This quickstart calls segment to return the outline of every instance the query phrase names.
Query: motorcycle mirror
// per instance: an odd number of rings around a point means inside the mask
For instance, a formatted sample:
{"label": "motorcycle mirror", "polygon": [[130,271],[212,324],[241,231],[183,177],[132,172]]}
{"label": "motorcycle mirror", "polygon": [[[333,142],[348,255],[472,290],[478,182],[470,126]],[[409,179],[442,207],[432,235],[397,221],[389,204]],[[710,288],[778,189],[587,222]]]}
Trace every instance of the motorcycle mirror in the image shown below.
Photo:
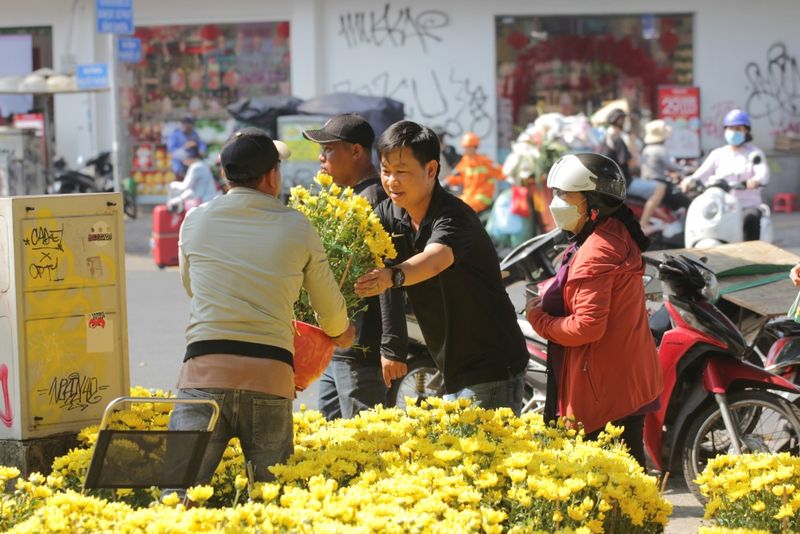
{"label": "motorcycle mirror", "polygon": [[703,256],[699,258],[698,257],[698,261],[705,264],[708,260],[708,258],[707,256]]}
{"label": "motorcycle mirror", "polygon": [[760,164],[762,161],[762,159],[760,155],[756,153],[751,157],[751,163],[754,165]]}

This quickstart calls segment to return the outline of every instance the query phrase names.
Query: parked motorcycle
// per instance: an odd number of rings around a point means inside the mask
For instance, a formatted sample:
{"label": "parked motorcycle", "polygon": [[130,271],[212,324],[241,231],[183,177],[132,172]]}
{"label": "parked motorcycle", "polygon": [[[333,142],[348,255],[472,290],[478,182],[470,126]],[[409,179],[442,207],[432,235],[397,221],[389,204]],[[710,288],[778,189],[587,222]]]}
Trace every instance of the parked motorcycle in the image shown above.
{"label": "parked motorcycle", "polygon": [[664,380],[659,409],[646,415],[644,432],[645,446],[652,460],[661,471],[682,471],[688,487],[699,500],[704,500],[695,481],[709,460],[720,454],[755,452],[800,452],[800,410],[775,392],[800,393],[798,386],[747,361],[751,351],[740,331],[713,303],[718,296],[718,287],[715,275],[702,264],[688,258],[665,255],[663,261],[646,260],[656,262],[665,297],[664,308],[651,317],[650,325],[657,343]]}
{"label": "parked motorcycle", "polygon": [[[527,365],[522,413],[543,411],[546,391],[546,352],[547,342],[533,330],[525,317],[526,287],[552,278],[556,273],[557,259],[566,246],[564,234],[559,229],[530,239],[509,253],[500,263],[506,289],[517,311],[517,321],[524,335],[530,358]],[[444,395],[443,377],[436,367],[425,346],[424,338],[413,314],[409,313],[407,317],[408,332],[410,343],[407,375],[394,383],[389,393],[389,405],[405,408],[407,399],[414,400],[427,397]]]}
{"label": "parked motorcycle", "polygon": [[[100,152],[96,157],[84,163],[80,170],[69,169],[64,159],[60,158],[54,162],[55,176],[52,183],[47,190],[47,194],[66,194],[104,192],[114,192],[114,175],[110,152]],[[137,218],[137,204],[134,192],[123,189],[124,212],[131,218]]]}
{"label": "parked motorcycle", "polygon": [[[769,322],[764,329],[763,338],[769,346],[765,361],[765,369],[781,376],[788,381],[800,386],[800,324],[791,319],[783,318]],[[796,397],[795,404],[800,408],[800,397]]]}

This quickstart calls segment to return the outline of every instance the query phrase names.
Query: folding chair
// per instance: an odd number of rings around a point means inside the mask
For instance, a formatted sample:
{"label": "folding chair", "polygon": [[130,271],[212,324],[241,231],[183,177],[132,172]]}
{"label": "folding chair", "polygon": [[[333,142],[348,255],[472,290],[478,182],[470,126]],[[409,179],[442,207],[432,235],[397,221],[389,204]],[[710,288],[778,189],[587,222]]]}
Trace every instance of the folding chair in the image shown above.
{"label": "folding chair", "polygon": [[[187,488],[194,485],[204,453],[219,416],[220,408],[214,400],[135,397],[120,397],[111,401],[104,411],[90,465],[84,483],[84,488]],[[122,430],[109,428],[110,420],[116,406],[133,403],[207,404],[211,406],[211,414],[207,428],[200,430]]]}

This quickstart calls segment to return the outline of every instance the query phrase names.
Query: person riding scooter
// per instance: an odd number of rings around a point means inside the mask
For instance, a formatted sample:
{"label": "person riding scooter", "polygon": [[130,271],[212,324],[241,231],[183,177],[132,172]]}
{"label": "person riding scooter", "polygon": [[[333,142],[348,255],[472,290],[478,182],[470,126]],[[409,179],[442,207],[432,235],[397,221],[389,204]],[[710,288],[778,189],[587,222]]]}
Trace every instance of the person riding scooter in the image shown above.
{"label": "person riding scooter", "polygon": [[688,172],[686,168],[676,162],[669,152],[665,145],[672,133],[672,128],[661,119],[648,122],[645,126],[644,148],[641,153],[640,160],[640,174],[642,180],[653,180],[664,183],[666,187],[661,201],[671,209],[675,210],[689,207],[690,199],[676,188],[673,188],[673,180],[670,175],[682,176]]}
{"label": "person riding scooter", "polygon": [[695,180],[707,184],[723,180],[729,184],[733,194],[739,202],[743,213],[744,241],[761,239],[761,224],[762,210],[760,206],[762,201],[759,189],[769,182],[769,170],[764,152],[752,144],[751,121],[747,113],[738,109],[733,109],[725,116],[723,122],[725,139],[728,145],[713,150],[705,161],[696,172],[681,183],[681,188],[686,192]]}
{"label": "person riding scooter", "polygon": [[219,192],[211,170],[208,166],[200,157],[198,146],[194,146],[186,149],[178,149],[177,154],[187,169],[184,179],[180,181],[172,181],[169,185],[169,198],[167,205],[171,211],[182,211],[189,205],[199,205],[209,201],[218,196]]}

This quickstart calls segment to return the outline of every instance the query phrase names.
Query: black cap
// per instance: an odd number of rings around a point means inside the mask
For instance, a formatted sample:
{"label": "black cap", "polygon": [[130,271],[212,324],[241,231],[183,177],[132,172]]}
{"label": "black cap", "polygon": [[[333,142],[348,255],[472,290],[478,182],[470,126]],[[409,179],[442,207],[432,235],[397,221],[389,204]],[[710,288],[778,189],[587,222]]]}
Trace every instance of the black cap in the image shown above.
{"label": "black cap", "polygon": [[185,114],[181,119],[181,123],[194,124],[195,122],[195,117],[190,114]]}
{"label": "black cap", "polygon": [[371,150],[375,137],[374,131],[368,122],[358,114],[349,113],[337,115],[328,120],[321,129],[303,131],[303,135],[306,139],[321,144],[329,143],[339,141],[343,141],[364,146]]}
{"label": "black cap", "polygon": [[247,182],[258,179],[274,167],[279,161],[288,159],[291,154],[289,147],[281,141],[274,141],[261,129],[249,127],[236,132],[225,144],[220,154],[220,162],[223,168],[227,179],[234,182]]}

